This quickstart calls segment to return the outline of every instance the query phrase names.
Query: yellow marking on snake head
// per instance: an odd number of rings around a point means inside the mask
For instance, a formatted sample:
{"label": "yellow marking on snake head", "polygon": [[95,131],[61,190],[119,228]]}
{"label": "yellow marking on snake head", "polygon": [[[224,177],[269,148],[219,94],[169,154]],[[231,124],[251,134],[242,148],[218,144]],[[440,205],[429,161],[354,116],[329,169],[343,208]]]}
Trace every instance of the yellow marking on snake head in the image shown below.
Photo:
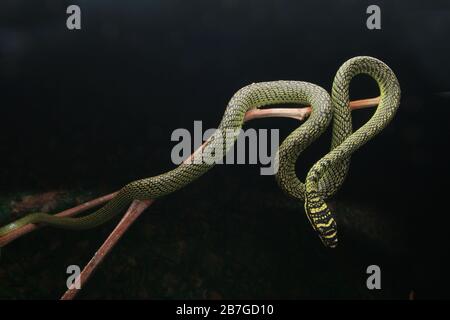
{"label": "yellow marking on snake head", "polygon": [[331,225],[334,221],[334,220],[335,219],[331,218],[328,223],[317,224],[316,226],[317,228],[330,227]]}
{"label": "yellow marking on snake head", "polygon": [[329,235],[324,235],[323,237],[327,239],[330,239],[336,236],[337,232],[336,230],[333,234]]}

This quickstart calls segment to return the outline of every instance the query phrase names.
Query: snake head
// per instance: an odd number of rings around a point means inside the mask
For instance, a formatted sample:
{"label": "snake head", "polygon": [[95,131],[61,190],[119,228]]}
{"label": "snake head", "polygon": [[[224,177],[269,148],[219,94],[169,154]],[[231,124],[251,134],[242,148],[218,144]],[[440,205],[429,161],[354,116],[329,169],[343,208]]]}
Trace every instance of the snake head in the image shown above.
{"label": "snake head", "polygon": [[312,197],[307,197],[305,203],[305,210],[308,218],[315,231],[318,233],[319,237],[324,245],[329,248],[335,248],[338,242],[337,233],[337,225],[332,213],[325,202],[318,196]]}

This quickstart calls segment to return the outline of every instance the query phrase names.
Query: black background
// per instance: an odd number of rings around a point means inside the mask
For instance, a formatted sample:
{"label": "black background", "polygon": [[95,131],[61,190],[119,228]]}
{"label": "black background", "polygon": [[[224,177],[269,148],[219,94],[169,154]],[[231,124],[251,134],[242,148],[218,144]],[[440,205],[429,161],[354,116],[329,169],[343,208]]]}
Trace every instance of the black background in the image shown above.
{"label": "black background", "polygon": [[[193,120],[202,120],[204,128],[217,127],[227,102],[239,88],[252,82],[288,79],[309,81],[330,90],[335,72],[346,59],[359,55],[370,55],[385,61],[396,73],[402,89],[402,102],[394,121],[378,136],[354,154],[349,175],[342,189],[335,197],[337,212],[345,210],[345,202],[361,208],[363,214],[341,218],[343,237],[339,249],[332,253],[321,248],[316,238],[300,243],[290,235],[297,229],[302,238],[314,238],[300,205],[282,195],[273,178],[259,176],[259,166],[219,166],[185,190],[169,196],[169,208],[160,203],[155,210],[168,218],[159,223],[169,224],[184,213],[189,224],[188,207],[199,203],[193,210],[203,210],[226,235],[230,227],[238,234],[249,232],[243,226],[220,224],[224,217],[214,213],[220,205],[222,210],[262,221],[258,234],[265,238],[264,250],[280,251],[275,268],[267,274],[281,283],[271,294],[257,297],[296,298],[366,298],[365,294],[355,294],[352,285],[336,291],[340,283],[332,283],[332,273],[355,272],[353,281],[365,281],[365,265],[379,263],[387,270],[385,292],[371,297],[406,298],[411,289],[424,298],[447,298],[448,240],[449,221],[447,207],[449,170],[447,157],[450,96],[450,6],[444,1],[240,1],[234,0],[212,1],[16,1],[0,3],[0,143],[0,189],[2,193],[75,187],[115,189],[132,180],[161,173],[173,167],[170,159],[172,131],[177,128],[193,129]],[[330,135],[328,131],[298,161],[299,176],[304,177],[306,171],[329,147]],[[354,79],[351,90],[352,99],[377,96],[375,82],[363,76]],[[294,120],[266,119],[246,125],[257,128],[279,128],[283,138],[298,125]],[[66,27],[66,6],[77,3],[82,9],[82,30],[70,32]],[[381,6],[382,30],[366,29],[366,9],[371,3]],[[354,112],[354,127],[366,122],[373,110]],[[22,239],[15,250],[26,256],[26,239]],[[298,257],[287,257],[292,247],[307,252]],[[367,205],[378,213],[372,219],[364,215]],[[312,281],[330,273],[325,285]],[[264,203],[277,200],[283,201],[266,210]],[[311,288],[299,292],[295,288],[306,282]],[[251,297],[232,291],[230,298]],[[357,259],[348,267],[345,259]],[[294,267],[310,263],[310,267]]]}

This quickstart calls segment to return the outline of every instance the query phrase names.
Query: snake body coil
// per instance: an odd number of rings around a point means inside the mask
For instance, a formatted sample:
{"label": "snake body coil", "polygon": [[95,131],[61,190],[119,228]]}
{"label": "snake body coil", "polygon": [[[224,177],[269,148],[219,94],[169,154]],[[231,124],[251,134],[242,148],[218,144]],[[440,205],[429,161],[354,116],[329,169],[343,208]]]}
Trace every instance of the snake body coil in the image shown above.
{"label": "snake body coil", "polygon": [[[338,71],[333,83],[332,99],[324,89],[311,83],[296,81],[277,81],[251,84],[241,89],[231,98],[217,131],[210,137],[199,155],[203,161],[183,164],[172,170],[160,175],[131,182],[121,189],[116,196],[104,206],[91,214],[81,217],[58,217],[43,213],[33,213],[0,228],[0,237],[27,224],[42,223],[54,226],[73,229],[86,229],[100,225],[125,210],[133,200],[155,199],[173,192],[187,185],[214,166],[214,152],[218,150],[224,155],[233,146],[229,143],[223,143],[223,133],[232,130],[238,130],[242,127],[245,113],[251,109],[274,104],[293,103],[311,105],[312,111],[308,119],[285,139],[278,150],[279,167],[276,178],[282,189],[295,198],[305,201],[305,211],[313,227],[317,231],[322,242],[329,247],[334,247],[337,243],[337,232],[335,219],[323,199],[334,194],[342,184],[348,170],[350,157],[353,152],[384,128],[392,118],[399,105],[400,91],[397,79],[394,74],[383,62],[371,57],[356,57],[347,61]],[[368,122],[352,134],[351,116],[349,106],[349,85],[352,78],[359,73],[365,73],[374,78],[380,87],[381,97],[380,103],[375,113]],[[324,132],[329,124],[333,118],[333,134],[330,152],[316,163],[308,173],[305,184],[298,179],[295,172],[295,162],[302,151]]]}

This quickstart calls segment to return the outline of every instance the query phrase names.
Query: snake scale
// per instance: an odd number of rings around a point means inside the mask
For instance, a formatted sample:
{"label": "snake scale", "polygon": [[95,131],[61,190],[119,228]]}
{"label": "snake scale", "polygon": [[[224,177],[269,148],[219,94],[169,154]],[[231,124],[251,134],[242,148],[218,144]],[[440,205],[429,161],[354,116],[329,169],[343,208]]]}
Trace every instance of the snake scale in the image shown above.
{"label": "snake scale", "polygon": [[[306,215],[326,247],[335,247],[337,243],[337,225],[333,214],[328,207],[324,199],[333,195],[339,188],[345,179],[349,166],[351,154],[382,130],[391,120],[398,109],[400,98],[400,88],[396,76],[388,66],[376,58],[365,56],[349,59],[339,68],[333,82],[331,98],[326,90],[312,83],[297,81],[279,81],[255,83],[242,88],[235,93],[228,104],[217,131],[207,140],[201,152],[202,162],[184,163],[172,170],[157,176],[134,181],[123,187],[113,199],[96,211],[88,215],[80,217],[59,217],[44,213],[32,213],[0,228],[0,237],[5,235],[27,224],[41,223],[58,227],[73,229],[86,229],[101,225],[118,214],[125,211],[133,200],[155,199],[173,192],[187,185],[214,166],[214,162],[207,158],[214,154],[214,150],[222,150],[224,155],[232,145],[228,143],[224,144],[221,135],[228,130],[237,130],[242,127],[245,113],[252,109],[275,104],[293,103],[312,106],[312,111],[308,119],[288,136],[280,145],[276,159],[278,167],[276,179],[280,186],[287,194],[304,202]],[[353,133],[349,99],[349,86],[352,78],[359,74],[367,74],[377,82],[380,90],[380,102],[373,116],[361,127]],[[300,153],[324,132],[332,121],[332,139],[330,152],[313,165],[309,171],[304,184],[299,180],[295,171],[295,165]]]}

